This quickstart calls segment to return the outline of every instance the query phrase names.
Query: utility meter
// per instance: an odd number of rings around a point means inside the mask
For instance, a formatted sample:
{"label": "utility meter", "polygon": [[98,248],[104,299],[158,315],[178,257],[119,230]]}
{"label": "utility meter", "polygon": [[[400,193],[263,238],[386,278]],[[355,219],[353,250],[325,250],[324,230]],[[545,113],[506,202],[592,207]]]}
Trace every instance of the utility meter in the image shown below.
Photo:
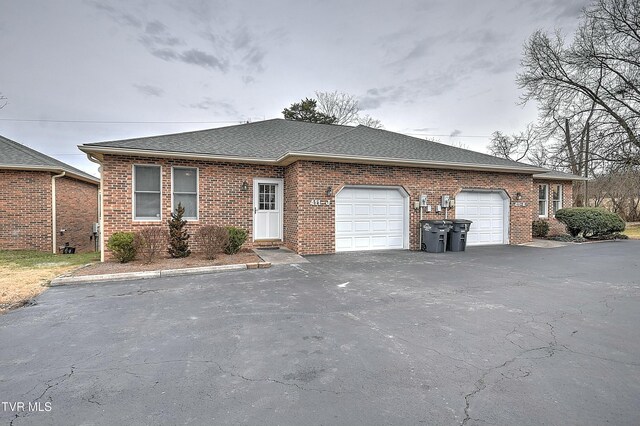
{"label": "utility meter", "polygon": [[444,208],[449,208],[450,196],[448,195],[443,195],[442,198],[441,202],[441,206]]}
{"label": "utility meter", "polygon": [[423,195],[425,194],[421,195],[420,196],[420,207],[426,207],[427,205],[427,195]]}

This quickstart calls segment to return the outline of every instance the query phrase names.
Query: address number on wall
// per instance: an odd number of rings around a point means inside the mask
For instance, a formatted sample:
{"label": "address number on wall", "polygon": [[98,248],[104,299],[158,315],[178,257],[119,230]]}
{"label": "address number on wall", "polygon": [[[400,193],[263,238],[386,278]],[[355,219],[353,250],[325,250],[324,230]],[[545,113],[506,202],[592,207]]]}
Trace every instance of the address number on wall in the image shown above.
{"label": "address number on wall", "polygon": [[329,205],[331,204],[331,200],[321,201],[323,200],[317,199],[313,199],[312,201],[311,199],[310,205],[318,206],[323,205]]}

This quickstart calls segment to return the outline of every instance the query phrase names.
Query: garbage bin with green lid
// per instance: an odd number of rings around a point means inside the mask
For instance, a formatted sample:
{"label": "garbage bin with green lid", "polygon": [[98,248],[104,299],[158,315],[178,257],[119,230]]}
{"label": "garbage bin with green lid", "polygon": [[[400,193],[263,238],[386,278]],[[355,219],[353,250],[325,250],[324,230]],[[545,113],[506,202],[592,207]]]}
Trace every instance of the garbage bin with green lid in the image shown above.
{"label": "garbage bin with green lid", "polygon": [[435,253],[445,252],[447,243],[447,235],[451,226],[451,221],[445,220],[420,220],[421,240],[421,250],[428,252]]}
{"label": "garbage bin with green lid", "polygon": [[463,219],[451,219],[452,224],[451,229],[448,234],[448,239],[446,249],[453,252],[465,251],[466,246],[466,242],[467,232],[469,231],[470,227],[473,222],[469,220]]}

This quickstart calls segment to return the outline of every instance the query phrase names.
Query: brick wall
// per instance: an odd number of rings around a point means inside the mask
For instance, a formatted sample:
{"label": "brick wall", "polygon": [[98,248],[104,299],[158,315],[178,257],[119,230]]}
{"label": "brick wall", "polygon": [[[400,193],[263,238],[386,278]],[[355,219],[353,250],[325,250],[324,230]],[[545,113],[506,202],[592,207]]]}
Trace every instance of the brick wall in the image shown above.
{"label": "brick wall", "polygon": [[51,202],[51,172],[0,170],[0,249],[11,250],[29,250],[52,251],[51,231],[52,227]]}
{"label": "brick wall", "polygon": [[[511,202],[510,233],[510,244],[517,244],[531,241],[531,223],[532,211],[537,205],[537,191],[534,195],[531,175],[416,168],[305,161],[297,163],[298,177],[297,189],[299,206],[298,215],[297,244],[292,244],[293,248],[301,254],[331,253],[335,251],[335,196],[326,197],[326,188],[331,186],[334,194],[345,185],[373,185],[402,186],[409,194],[411,207],[421,194],[427,194],[430,200],[438,200],[443,195],[455,195],[463,189],[503,189],[511,198],[518,192],[522,193],[521,206]],[[418,233],[419,213],[410,207],[410,249],[418,249]],[[311,206],[310,199],[331,199],[331,205]],[[433,219],[444,218],[444,212],[438,214],[434,212],[423,215],[423,219]],[[455,217],[455,209],[451,209],[449,217]]]}
{"label": "brick wall", "polygon": [[[98,221],[98,185],[67,177],[56,178],[56,244],[59,248],[68,242],[70,246],[75,247],[77,252],[91,252],[95,250],[95,243],[92,232],[92,224]],[[65,230],[63,235],[60,234],[61,230]]]}
{"label": "brick wall", "polygon": [[[531,218],[537,205],[537,197],[530,175],[461,171],[306,161],[299,161],[284,167],[186,160],[105,155],[103,163],[103,206],[105,243],[114,232],[140,230],[143,226],[158,225],[165,226],[171,211],[171,166],[197,167],[199,171],[199,220],[188,222],[188,230],[193,236],[200,226],[212,224],[221,226],[232,225],[248,230],[249,238],[245,247],[253,247],[253,177],[284,178],[284,245],[302,254],[334,253],[335,249],[335,193],[346,185],[401,185],[410,195],[411,207],[421,194],[427,194],[430,200],[435,200],[446,194],[455,196],[461,189],[503,189],[510,197],[519,191],[523,196],[519,206],[511,202],[510,243],[515,244],[531,241]],[[162,165],[161,221],[135,222],[132,217],[132,168],[134,164]],[[417,233],[419,213],[410,208],[410,248],[418,249]],[[330,205],[310,206],[311,199],[332,200]],[[429,213],[423,218],[444,218],[444,214]],[[247,191],[240,190],[244,180],[250,185]],[[333,194],[328,198],[325,191],[331,185]],[[451,209],[449,217],[455,217],[455,209]],[[193,248],[197,252],[197,241],[193,239]]]}
{"label": "brick wall", "polygon": [[[535,207],[532,213],[532,221],[534,220],[543,219],[549,221],[549,236],[559,235],[567,233],[564,225],[555,219],[553,211],[552,195],[553,189],[556,185],[562,185],[562,207],[565,208],[572,207],[573,197],[573,185],[571,181],[544,180],[536,179],[533,182],[533,188],[535,195]],[[548,184],[548,195],[549,199],[547,217],[543,218],[539,217],[538,206],[538,184]]]}
{"label": "brick wall", "polygon": [[[146,226],[166,226],[171,213],[171,166],[194,167],[199,168],[199,219],[188,221],[187,230],[193,236],[202,225],[235,226],[246,229],[249,235],[245,247],[252,247],[253,223],[253,178],[284,178],[283,167],[160,158],[104,155],[103,164],[103,205],[105,246],[112,233],[123,231],[137,231]],[[161,221],[133,221],[132,200],[133,196],[132,177],[134,164],[143,165],[161,165]],[[197,252],[197,240],[193,237],[189,240],[193,250]],[[248,191],[241,190],[244,180],[248,183]],[[285,201],[285,211],[290,212],[292,207]],[[285,214],[284,223],[290,222],[289,215]],[[105,254],[109,258],[108,249]]]}

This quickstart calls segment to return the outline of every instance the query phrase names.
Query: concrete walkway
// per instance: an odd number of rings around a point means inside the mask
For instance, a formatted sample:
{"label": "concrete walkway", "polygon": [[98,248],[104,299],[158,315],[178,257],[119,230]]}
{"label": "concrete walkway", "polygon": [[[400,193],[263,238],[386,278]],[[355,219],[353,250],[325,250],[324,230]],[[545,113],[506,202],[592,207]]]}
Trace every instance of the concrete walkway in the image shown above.
{"label": "concrete walkway", "polygon": [[572,243],[549,240],[539,239],[533,239],[533,241],[529,243],[519,244],[522,246],[532,247],[539,248],[555,248],[564,247]]}
{"label": "concrete walkway", "polygon": [[274,265],[293,264],[304,263],[308,263],[308,260],[292,251],[283,247],[275,249],[254,249],[254,252],[259,256],[266,262],[268,262]]}

